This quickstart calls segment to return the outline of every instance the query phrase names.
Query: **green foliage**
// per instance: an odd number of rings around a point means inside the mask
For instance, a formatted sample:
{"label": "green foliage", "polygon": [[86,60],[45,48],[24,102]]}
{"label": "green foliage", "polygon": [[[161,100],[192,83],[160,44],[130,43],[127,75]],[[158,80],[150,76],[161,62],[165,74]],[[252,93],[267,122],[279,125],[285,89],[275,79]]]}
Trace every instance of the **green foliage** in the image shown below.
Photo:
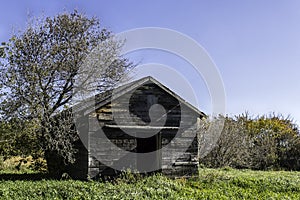
{"label": "green foliage", "polygon": [[[74,162],[74,154],[76,151],[73,144],[78,139],[77,135],[72,127],[73,121],[68,114],[61,114],[65,116],[54,119],[52,118],[64,109],[71,107],[71,98],[78,95],[79,91],[95,91],[95,84],[98,91],[102,92],[109,88],[113,87],[117,81],[127,74],[127,70],[133,65],[128,60],[119,55],[119,51],[122,45],[122,41],[116,41],[111,32],[105,29],[101,28],[99,20],[95,18],[91,18],[79,13],[76,10],[70,13],[62,13],[53,17],[37,18],[29,22],[25,30],[13,35],[6,44],[5,52],[6,56],[0,64],[0,84],[1,88],[0,97],[2,97],[0,115],[8,119],[17,119],[33,121],[37,124],[35,132],[35,136],[43,150],[53,150],[57,152],[64,158],[66,162]],[[29,137],[28,133],[16,137]],[[81,82],[74,82],[80,77]]]}
{"label": "green foliage", "polygon": [[[240,168],[244,168],[247,167],[251,156],[249,151],[249,147],[250,139],[248,135],[244,126],[244,120],[238,119],[240,118],[235,119],[227,117],[219,116],[219,118],[213,120],[220,120],[224,121],[224,126],[220,134],[220,136],[215,146],[209,154],[203,158],[200,159],[200,163],[208,167],[224,167],[228,166]],[[199,146],[204,145],[206,141],[199,140]],[[202,132],[207,130],[200,130],[198,134],[202,134]],[[212,123],[217,123],[213,121]],[[197,138],[201,138],[201,136]]]}
{"label": "green foliage", "polygon": [[246,123],[246,128],[249,134],[252,136],[254,145],[253,148],[256,160],[254,160],[254,165],[259,169],[263,169],[271,167],[274,168],[285,168],[291,170],[300,169],[300,155],[297,146],[299,147],[299,141],[300,137],[298,128],[296,124],[289,118],[285,118],[281,115],[272,114],[268,116],[260,116],[254,119],[248,119]]}
{"label": "green foliage", "polygon": [[102,182],[92,181],[84,182],[72,180],[60,181],[53,180],[31,181],[0,181],[0,195],[2,199],[175,199],[173,200],[182,199],[300,199],[300,176],[299,172],[285,172],[281,171],[275,172],[268,172],[244,170],[238,170],[228,169],[224,170],[206,169],[201,169],[199,177],[190,179],[170,179],[160,175],[155,175],[138,179],[130,183],[127,180],[115,182]]}
{"label": "green foliage", "polygon": [[25,157],[30,155],[36,158],[38,157],[42,157],[43,153],[39,144],[37,140],[36,131],[37,125],[32,121],[21,121],[16,119],[12,119],[8,121],[0,121],[0,156],[7,158],[13,156],[20,156]]}
{"label": "green foliage", "polygon": [[[272,169],[300,170],[300,135],[297,125],[289,118],[285,118],[281,115],[277,115],[273,114],[268,116],[259,116],[255,118],[251,119],[247,113],[233,118],[220,116],[219,119],[224,118],[224,126],[216,145],[208,155],[203,158],[200,158],[200,163],[205,166],[214,168],[228,166],[236,168],[242,168],[259,169],[263,170]],[[200,139],[202,134],[210,135],[204,132],[208,130],[204,128],[199,131]],[[199,140],[200,149],[205,141]]]}
{"label": "green foliage", "polygon": [[120,174],[114,181],[114,182],[118,184],[121,183],[136,183],[136,182],[141,180],[142,178],[143,180],[143,176],[139,173],[135,173],[133,172],[129,169],[125,171]]}
{"label": "green foliage", "polygon": [[44,159],[40,158],[34,158],[31,156],[24,157],[16,156],[5,159],[1,156],[0,159],[0,171],[7,173],[17,173],[40,172],[46,172],[47,170],[46,162]]}

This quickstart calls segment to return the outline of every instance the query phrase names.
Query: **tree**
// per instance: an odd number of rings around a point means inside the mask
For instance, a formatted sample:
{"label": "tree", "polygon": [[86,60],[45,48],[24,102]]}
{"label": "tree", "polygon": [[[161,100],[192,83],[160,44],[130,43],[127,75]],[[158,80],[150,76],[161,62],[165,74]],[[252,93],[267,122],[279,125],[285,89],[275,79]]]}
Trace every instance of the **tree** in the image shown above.
{"label": "tree", "polygon": [[[210,121],[210,123],[218,123],[218,121],[224,121],[224,126],[215,147],[203,158],[199,160],[201,164],[210,167],[223,167],[228,166],[238,168],[248,168],[251,157],[249,149],[251,140],[246,130],[245,125],[246,122],[244,118],[238,117],[233,118],[221,116],[218,117]],[[204,127],[198,131],[198,142],[200,146],[204,146],[205,141],[201,140],[201,135],[206,134],[204,133],[208,130],[207,127],[209,124],[205,127]]]}
{"label": "tree", "polygon": [[246,113],[233,118],[220,116],[201,128],[198,133],[198,136],[200,148],[206,145],[202,135],[207,133],[209,123],[216,123],[219,119],[224,119],[224,126],[216,145],[204,158],[200,158],[200,163],[209,167],[221,167],[228,166],[238,168],[247,168],[264,170],[269,169],[275,169],[300,170],[300,136],[298,127],[289,117],[285,118],[281,115],[258,116],[255,118],[250,118],[248,114]]}
{"label": "tree", "polygon": [[5,57],[5,53],[6,45],[3,41],[0,46],[0,58],[4,58]]}
{"label": "tree", "polygon": [[[38,130],[34,132],[37,136],[40,146],[44,150],[50,150],[57,151],[66,161],[73,162],[75,150],[72,143],[77,139],[77,135],[72,126],[70,118],[63,117],[59,120],[52,118],[64,109],[70,107],[72,98],[77,95],[84,88],[85,90],[94,89],[95,84],[97,84],[97,91],[102,92],[114,86],[127,72],[133,65],[126,59],[120,56],[118,52],[122,46],[122,41],[115,40],[113,35],[110,31],[100,28],[100,24],[98,18],[91,18],[79,13],[76,10],[71,13],[65,13],[57,15],[53,17],[48,17],[31,21],[25,31],[18,34],[14,34],[7,43],[5,51],[6,56],[0,67],[0,84],[4,86],[1,91],[2,95],[2,115],[8,119],[15,118],[27,120],[31,120],[33,124],[38,124]],[[80,76],[81,82],[74,82]],[[81,66],[88,63],[91,66]],[[70,116],[70,113],[64,116]]]}
{"label": "tree", "polygon": [[253,165],[254,168],[263,169],[270,168],[270,167],[274,168],[299,169],[300,167],[300,155],[297,146],[299,147],[299,139],[300,137],[298,128],[296,124],[288,117],[286,118],[281,115],[276,115],[274,113],[268,116],[259,116],[254,119],[248,119],[246,125],[247,130],[253,141],[252,151]]}
{"label": "tree", "polygon": [[29,121],[21,121],[17,119],[12,119],[8,121],[0,121],[0,156],[3,156],[4,159],[8,158],[12,156],[19,156],[23,157],[32,156],[35,158],[38,158],[42,156],[41,148],[38,148],[38,142],[35,137],[35,134],[30,134],[36,129],[35,124],[33,124]]}

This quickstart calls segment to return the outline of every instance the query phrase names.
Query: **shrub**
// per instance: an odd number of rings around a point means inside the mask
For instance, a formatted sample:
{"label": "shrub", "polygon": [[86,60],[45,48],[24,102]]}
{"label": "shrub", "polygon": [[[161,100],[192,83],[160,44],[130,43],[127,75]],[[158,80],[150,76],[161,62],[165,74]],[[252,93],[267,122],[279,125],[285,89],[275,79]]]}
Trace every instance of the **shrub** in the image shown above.
{"label": "shrub", "polygon": [[[238,168],[245,168],[249,167],[249,161],[251,156],[249,147],[251,142],[249,137],[244,126],[244,120],[240,119],[234,119],[227,117],[220,116],[218,120],[223,117],[224,122],[224,126],[216,145],[208,155],[200,159],[200,163],[208,167],[223,167],[228,166]],[[200,147],[206,141],[199,141]],[[203,134],[201,132],[201,129],[199,134]]]}
{"label": "shrub", "polygon": [[29,172],[34,171],[45,172],[47,171],[46,162],[44,159],[40,158],[35,159],[31,156],[25,157],[17,156],[13,156],[4,160],[3,157],[0,157],[0,170],[4,171],[15,172]]}
{"label": "shrub", "polygon": [[[228,166],[236,168],[245,168],[265,170],[270,169],[300,170],[300,136],[298,126],[289,118],[285,118],[281,115],[277,115],[273,114],[268,116],[259,116],[253,119],[250,118],[247,113],[233,118],[220,116],[219,118],[214,120],[224,120],[224,126],[216,145],[208,155],[203,158],[199,158],[200,164],[209,167],[215,167],[213,168]],[[209,137],[209,133],[206,133],[208,129],[204,126],[198,131],[199,147],[205,145],[205,140],[201,140],[203,134]]]}

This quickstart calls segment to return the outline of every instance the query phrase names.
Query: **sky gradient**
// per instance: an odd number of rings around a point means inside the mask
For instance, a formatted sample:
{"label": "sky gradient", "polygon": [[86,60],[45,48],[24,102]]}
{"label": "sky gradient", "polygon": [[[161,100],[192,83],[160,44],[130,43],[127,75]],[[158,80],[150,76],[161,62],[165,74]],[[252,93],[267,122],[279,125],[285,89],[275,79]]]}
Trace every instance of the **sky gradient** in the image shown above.
{"label": "sky gradient", "polygon": [[[239,114],[249,110],[250,115],[267,114],[273,112],[292,116],[300,125],[300,84],[299,80],[300,68],[300,1],[273,1],[269,0],[239,1],[230,0],[225,2],[213,1],[142,1],[135,0],[123,1],[65,1],[57,0],[49,1],[27,0],[21,1],[12,0],[1,2],[4,6],[0,13],[0,41],[7,41],[14,30],[23,30],[26,25],[27,15],[38,16],[44,15],[51,16],[63,12],[64,10],[71,11],[75,8],[89,16],[98,16],[103,26],[117,33],[134,28],[149,27],[160,27],[172,29],[188,35],[204,47],[220,71],[226,92],[227,114],[232,115]],[[172,66],[180,73],[184,71],[189,67],[186,62],[166,53],[145,50],[129,56],[144,63],[155,62]],[[196,97],[199,101],[199,108],[206,112],[210,112],[210,100],[204,82],[200,83],[194,82],[193,72],[187,72],[186,76],[196,93]],[[184,89],[179,88],[175,89],[169,86],[185,98]]]}

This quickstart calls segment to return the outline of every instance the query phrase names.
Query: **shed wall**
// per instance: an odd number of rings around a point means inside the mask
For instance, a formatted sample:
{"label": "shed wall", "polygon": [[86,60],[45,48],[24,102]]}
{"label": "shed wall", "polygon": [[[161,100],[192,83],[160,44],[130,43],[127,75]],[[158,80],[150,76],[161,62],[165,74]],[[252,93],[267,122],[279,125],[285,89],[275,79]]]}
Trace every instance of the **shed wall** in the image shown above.
{"label": "shed wall", "polygon": [[[198,114],[180,102],[174,97],[166,92],[155,84],[147,84],[140,87],[131,93],[127,93],[121,97],[101,107],[89,116],[89,123],[90,127],[89,132],[89,175],[93,177],[101,175],[114,175],[116,171],[106,166],[106,164],[112,165],[116,162],[131,162],[132,166],[136,167],[137,163],[132,160],[126,161],[126,156],[123,161],[114,160],[106,153],[116,154],[120,154],[120,151],[116,151],[111,147],[111,143],[124,150],[133,152],[137,152],[137,146],[138,142],[136,138],[127,134],[123,127],[136,127],[129,132],[136,132],[137,135],[145,131],[143,128],[151,123],[151,119],[149,115],[149,108],[155,104],[162,105],[166,111],[167,115],[164,125],[164,129],[159,131],[160,139],[162,150],[160,164],[162,173],[172,176],[181,175],[189,175],[197,173],[197,141],[195,137],[195,133],[197,126],[197,122]],[[180,140],[173,140],[177,133],[181,136]],[[129,119],[124,108],[128,108],[130,116]],[[105,134],[105,136],[98,131],[102,130]],[[168,145],[168,150],[163,149]],[[106,136],[109,140],[105,140]],[[111,125],[115,128],[110,128]],[[187,149],[187,144],[190,144]]]}

